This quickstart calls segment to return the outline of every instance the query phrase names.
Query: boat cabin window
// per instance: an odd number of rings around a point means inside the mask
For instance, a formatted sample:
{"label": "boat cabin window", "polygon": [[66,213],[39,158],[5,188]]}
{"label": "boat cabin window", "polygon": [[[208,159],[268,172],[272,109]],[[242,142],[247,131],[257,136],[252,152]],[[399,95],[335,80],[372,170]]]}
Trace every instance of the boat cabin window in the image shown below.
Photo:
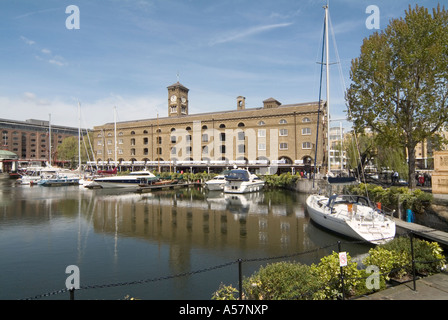
{"label": "boat cabin window", "polygon": [[247,171],[243,170],[233,170],[225,177],[229,180],[235,180],[248,181],[249,179],[249,175]]}

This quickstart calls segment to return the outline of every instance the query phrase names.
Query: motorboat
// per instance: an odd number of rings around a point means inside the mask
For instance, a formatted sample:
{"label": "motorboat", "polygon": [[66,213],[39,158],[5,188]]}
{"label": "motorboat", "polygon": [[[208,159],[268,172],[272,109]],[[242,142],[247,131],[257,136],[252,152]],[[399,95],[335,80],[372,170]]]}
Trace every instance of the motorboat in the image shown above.
{"label": "motorboat", "polygon": [[144,170],[142,171],[134,171],[127,175],[119,175],[106,177],[96,178],[95,177],[94,182],[98,184],[103,188],[137,188],[142,185],[146,185],[152,181],[158,180],[157,176],[148,171]]}
{"label": "motorboat", "polygon": [[78,177],[74,175],[69,175],[57,174],[48,178],[44,178],[37,182],[38,185],[48,187],[64,186],[75,185],[79,185],[79,177]]}
{"label": "motorboat", "polygon": [[212,191],[216,191],[220,190],[221,191],[223,190],[226,183],[226,180],[224,175],[220,175],[216,176],[212,179],[205,182],[205,186],[208,190]]}
{"label": "motorboat", "polygon": [[31,185],[38,184],[41,180],[45,180],[53,177],[59,173],[66,172],[63,169],[55,167],[49,166],[44,167],[29,167],[21,172],[21,178],[17,179],[17,183],[24,185]]}
{"label": "motorboat", "polygon": [[225,176],[226,183],[224,187],[224,193],[243,193],[254,192],[262,190],[264,186],[265,182],[256,175],[251,173],[245,169],[234,169],[229,172],[229,174]]}
{"label": "motorboat", "polygon": [[394,238],[396,230],[395,222],[379,209],[372,206],[368,198],[362,196],[354,195],[335,194],[329,197],[317,194],[313,194],[307,197],[306,203],[309,216],[315,223],[329,230],[348,237],[359,240],[366,241],[373,244],[381,244],[386,243]]}

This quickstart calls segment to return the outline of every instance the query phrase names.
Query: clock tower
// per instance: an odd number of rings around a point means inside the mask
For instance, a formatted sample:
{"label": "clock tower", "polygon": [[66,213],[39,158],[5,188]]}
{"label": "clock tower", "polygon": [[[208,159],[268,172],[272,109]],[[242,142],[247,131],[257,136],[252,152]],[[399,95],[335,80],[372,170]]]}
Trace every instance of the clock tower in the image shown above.
{"label": "clock tower", "polygon": [[170,117],[179,116],[183,116],[188,115],[188,95],[189,89],[182,85],[182,84],[178,82],[167,87],[168,91],[168,116]]}

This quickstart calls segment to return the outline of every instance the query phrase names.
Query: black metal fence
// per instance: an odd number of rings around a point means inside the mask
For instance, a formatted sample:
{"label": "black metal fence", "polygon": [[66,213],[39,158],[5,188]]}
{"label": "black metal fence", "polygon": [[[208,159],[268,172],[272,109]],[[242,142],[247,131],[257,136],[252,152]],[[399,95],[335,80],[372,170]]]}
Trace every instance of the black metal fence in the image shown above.
{"label": "black metal fence", "polygon": [[[239,259],[222,264],[193,271],[171,275],[160,277],[137,280],[135,281],[81,286],[77,289],[73,288],[66,288],[26,298],[22,300],[34,300],[61,294],[69,293],[69,300],[75,300],[75,291],[127,286],[150,283],[177,278],[190,276],[228,267],[234,265],[238,264],[238,281],[239,299],[243,300],[243,274],[242,269],[244,263],[255,262],[260,262],[276,260],[285,260],[303,255],[308,254],[332,247],[336,247],[339,253],[342,252],[342,245],[348,243],[356,243],[361,244],[367,242],[361,241],[352,241],[346,242],[338,241],[338,242],[310,250],[286,255],[248,259]],[[434,263],[441,260],[425,261],[419,261],[415,260],[414,245],[414,240],[415,236],[412,231],[408,233],[410,240],[411,261],[407,264],[378,275],[385,276],[400,269],[412,267],[412,274],[413,290],[416,291],[416,282],[417,278],[416,267],[416,263]],[[349,278],[345,277],[344,273],[344,269],[341,265],[339,275],[332,280],[340,283],[341,291],[339,296],[342,300],[346,299],[344,285]],[[358,280],[367,279],[368,277],[358,278]],[[305,294],[311,296],[312,292]],[[296,297],[300,299],[304,297]]]}

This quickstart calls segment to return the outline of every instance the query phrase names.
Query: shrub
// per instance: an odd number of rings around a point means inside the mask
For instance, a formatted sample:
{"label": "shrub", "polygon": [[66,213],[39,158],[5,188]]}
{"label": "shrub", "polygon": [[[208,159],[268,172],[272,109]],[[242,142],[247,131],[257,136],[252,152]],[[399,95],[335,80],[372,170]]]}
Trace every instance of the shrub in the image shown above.
{"label": "shrub", "polygon": [[244,290],[248,299],[255,300],[307,300],[313,298],[313,294],[322,284],[318,276],[311,274],[309,266],[298,263],[283,262],[269,264],[265,267],[262,267],[254,274],[250,277],[245,279],[243,283]]}
{"label": "shrub", "polygon": [[[320,278],[325,285],[313,296],[317,299],[336,299],[342,294],[342,284],[340,280],[340,272],[339,255],[336,251],[330,255],[326,256],[321,259],[318,265],[312,264],[311,271],[314,276]],[[356,294],[355,290],[361,281],[361,272],[357,268],[357,262],[351,262],[351,258],[347,253],[347,266],[343,267],[344,273],[344,290],[346,296],[352,296]]]}
{"label": "shrub", "polygon": [[402,252],[393,250],[388,250],[385,248],[379,246],[369,250],[369,255],[363,260],[363,264],[367,266],[372,265],[379,267],[380,277],[386,280],[390,280],[390,277],[400,279],[406,275],[409,269],[405,266],[410,263],[410,259],[406,252]]}
{"label": "shrub", "polygon": [[[414,238],[413,240],[415,265],[416,272],[423,274],[431,274],[439,272],[444,266],[446,262],[446,258],[443,254],[443,250],[437,242],[427,242],[429,241]],[[382,245],[383,248],[401,253],[406,254],[408,258],[407,273],[412,274],[410,238],[406,237],[397,237],[386,244]]]}
{"label": "shrub", "polygon": [[423,191],[419,189],[412,190],[406,187],[392,187],[384,189],[380,186],[372,184],[362,184],[347,187],[347,192],[353,194],[367,196],[373,203],[381,202],[383,208],[388,208],[389,211],[398,210],[398,202],[402,206],[404,210],[409,209],[416,213],[422,213],[429,208],[433,198],[432,194]]}
{"label": "shrub", "polygon": [[221,283],[218,290],[212,294],[212,300],[237,300],[238,298],[236,297],[238,293],[238,290],[231,285],[226,286],[222,283]]}

